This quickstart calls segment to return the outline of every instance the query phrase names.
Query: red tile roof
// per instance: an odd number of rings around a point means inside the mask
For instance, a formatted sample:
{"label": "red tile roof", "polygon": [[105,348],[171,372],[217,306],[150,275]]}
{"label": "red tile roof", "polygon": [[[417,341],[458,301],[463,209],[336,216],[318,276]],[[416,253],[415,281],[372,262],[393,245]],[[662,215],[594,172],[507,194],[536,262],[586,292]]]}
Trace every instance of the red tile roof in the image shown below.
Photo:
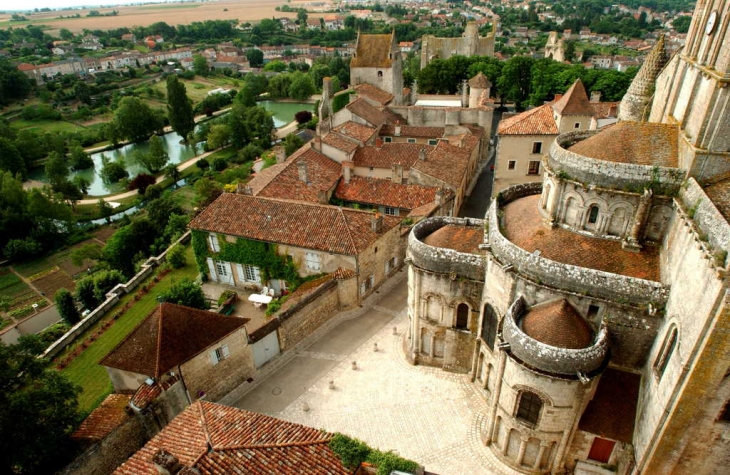
{"label": "red tile roof", "polygon": [[348,121],[334,128],[333,131],[349,137],[360,142],[367,142],[375,134],[377,130],[376,128],[361,124],[352,121]]}
{"label": "red tile roof", "polygon": [[463,139],[463,146],[456,146],[446,141],[440,141],[436,147],[427,155],[426,160],[417,160],[412,166],[413,169],[437,179],[451,186],[454,190],[458,189],[461,185],[467,172],[470,157],[473,150],[479,143],[479,139],[471,135],[466,135]]}
{"label": "red tile roof", "polygon": [[588,97],[584,85],[579,77],[563,96],[552,104],[553,109],[561,115],[586,115],[591,116],[594,114],[594,110]]}
{"label": "red tile roof", "polygon": [[392,60],[390,56],[394,33],[389,34],[377,34],[373,35],[363,34],[359,33],[355,53],[350,62],[350,68],[367,67],[378,68],[388,68],[392,66]]}
{"label": "red tile roof", "polygon": [[[444,135],[445,127],[434,127],[418,126],[400,125],[400,136],[404,137],[419,138],[440,138]],[[384,124],[380,130],[380,136],[395,136],[396,125],[392,124]]]}
{"label": "red tile roof", "polygon": [[[341,175],[341,165],[322,154],[310,148],[305,148],[305,151],[292,160],[287,160],[282,168],[277,168],[278,173],[264,186],[253,194],[257,196],[288,199],[318,203],[320,192],[328,192],[334,188]],[[299,172],[300,163],[305,163],[307,168],[307,184],[300,179]]]}
{"label": "red tile roof", "polygon": [[398,184],[389,180],[361,177],[352,177],[349,184],[341,179],[335,191],[335,196],[340,199],[348,201],[373,205],[379,205],[396,208],[402,208],[410,210],[434,201],[437,189],[434,187],[430,187],[413,184]]}
{"label": "red tile roof", "polygon": [[29,71],[37,69],[38,68],[34,65],[27,63],[20,63],[17,67],[18,70],[23,71]]}
{"label": "red tile roof", "polygon": [[370,84],[364,83],[366,84],[361,84],[354,87],[355,91],[359,94],[384,106],[394,99],[394,95],[374,86]]}
{"label": "red tile roof", "polygon": [[346,107],[349,111],[376,127],[389,122],[395,122],[394,117],[390,114],[377,108],[362,98],[358,98],[352,102],[348,103]]}
{"label": "red tile roof", "polygon": [[469,226],[449,224],[438,229],[424,238],[423,242],[430,246],[451,249],[462,253],[481,254],[477,247],[484,242],[484,230],[482,226]]}
{"label": "red tile roof", "polygon": [[285,475],[344,475],[352,473],[340,461],[328,445],[332,435],[322,431],[268,416],[204,401],[197,401],[186,409],[141,449],[113,472],[116,475],[157,475],[158,471],[152,461],[153,456],[162,449],[173,455],[181,465],[197,469],[201,475],[241,474],[260,475],[280,474]]}
{"label": "red tile roof", "polygon": [[115,394],[108,395],[100,406],[93,410],[85,420],[81,423],[79,427],[71,436],[72,439],[82,441],[95,442],[101,440],[128,419],[130,416],[126,409],[131,397],[130,395],[120,394]]}
{"label": "red tile roof", "polygon": [[[357,255],[378,239],[380,235],[372,231],[371,220],[375,217],[372,213],[333,206],[228,193],[224,193],[190,222],[190,228],[250,239],[330,252],[345,255]],[[383,216],[383,233],[399,224],[400,219],[396,217]]]}
{"label": "red tile roof", "polygon": [[500,121],[498,127],[498,135],[558,135],[558,128],[553,116],[553,110],[551,104],[545,104],[545,105],[529,110]]}
{"label": "red tile roof", "polygon": [[159,379],[163,374],[193,357],[247,323],[249,319],[237,317],[227,317],[211,312],[169,303],[163,303],[155,308],[136,328],[100,361],[101,365],[136,373]]}
{"label": "red tile roof", "polygon": [[418,159],[420,150],[430,150],[435,147],[423,144],[401,143],[384,143],[380,148],[372,146],[364,147],[359,148],[356,152],[353,161],[356,166],[362,167],[385,168],[390,169],[393,164],[399,164],[403,166],[404,171],[409,170]]}
{"label": "red tile roof", "polygon": [[587,157],[613,162],[654,166],[673,167],[678,167],[678,126],[674,125],[643,122],[622,121],[611,126],[604,128],[598,133],[571,146],[569,150]]}
{"label": "red tile roof", "polygon": [[593,332],[590,326],[565,298],[554,301],[543,303],[533,307],[522,317],[520,324],[523,331],[531,337],[549,346],[571,349],[582,349],[591,345],[593,338]]}
{"label": "red tile roof", "polygon": [[163,382],[153,381],[152,384],[147,384],[146,382],[139,387],[132,397],[130,404],[139,409],[143,409],[156,399],[162,392],[166,391],[181,379],[177,374],[174,376],[166,378]]}
{"label": "red tile roof", "polygon": [[344,151],[349,154],[358,148],[358,144],[352,140],[349,139],[338,133],[334,132],[331,132],[321,138],[321,143],[331,146],[339,150]]}

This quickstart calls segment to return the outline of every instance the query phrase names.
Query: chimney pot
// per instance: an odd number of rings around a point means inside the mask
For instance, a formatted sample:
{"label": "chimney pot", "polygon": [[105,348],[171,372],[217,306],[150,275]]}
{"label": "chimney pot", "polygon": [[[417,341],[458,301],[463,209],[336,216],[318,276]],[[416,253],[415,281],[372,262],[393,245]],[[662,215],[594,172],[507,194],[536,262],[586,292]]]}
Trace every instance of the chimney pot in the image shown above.
{"label": "chimney pot", "polygon": [[153,455],[151,460],[160,475],[173,475],[180,470],[180,463],[176,456],[164,449],[160,449]]}
{"label": "chimney pot", "polygon": [[371,220],[371,225],[372,231],[378,234],[382,232],[383,220],[382,215],[379,213],[375,213],[374,217]]}
{"label": "chimney pot", "polygon": [[419,152],[419,160],[424,161],[426,160],[426,150],[424,149],[420,149]]}
{"label": "chimney pot", "polygon": [[299,178],[303,183],[308,184],[308,170],[307,163],[303,160],[298,162],[297,167],[298,165],[298,170]]}
{"label": "chimney pot", "polygon": [[344,182],[349,185],[351,178],[351,169],[348,165],[343,163],[343,168]]}

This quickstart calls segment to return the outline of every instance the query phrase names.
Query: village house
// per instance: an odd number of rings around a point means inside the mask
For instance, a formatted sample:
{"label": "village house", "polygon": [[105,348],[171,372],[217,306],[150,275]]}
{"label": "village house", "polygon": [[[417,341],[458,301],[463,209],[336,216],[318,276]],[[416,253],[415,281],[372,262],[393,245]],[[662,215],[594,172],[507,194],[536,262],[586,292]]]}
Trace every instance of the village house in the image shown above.
{"label": "village house", "polygon": [[255,370],[245,326],[249,319],[225,316],[211,312],[164,302],[159,305],[124,339],[101,360],[100,364],[106,367],[115,392],[122,393],[134,392],[129,406],[143,418],[148,434],[154,434],[191,403],[202,397],[212,400],[217,400],[245,381]]}

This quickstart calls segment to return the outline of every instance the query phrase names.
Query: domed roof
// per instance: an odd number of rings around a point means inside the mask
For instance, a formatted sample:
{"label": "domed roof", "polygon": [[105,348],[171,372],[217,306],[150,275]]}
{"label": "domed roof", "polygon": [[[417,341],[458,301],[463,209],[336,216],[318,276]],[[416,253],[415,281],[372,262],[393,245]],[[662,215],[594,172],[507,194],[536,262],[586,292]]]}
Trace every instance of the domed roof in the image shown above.
{"label": "domed roof", "polygon": [[480,226],[468,226],[449,224],[435,231],[424,238],[423,242],[430,246],[451,249],[464,253],[479,254],[478,246],[484,242],[484,229]]}
{"label": "domed roof", "polygon": [[534,306],[522,318],[520,324],[522,331],[533,339],[550,346],[568,349],[581,349],[590,346],[593,340],[593,332],[590,326],[566,299],[559,300]]}

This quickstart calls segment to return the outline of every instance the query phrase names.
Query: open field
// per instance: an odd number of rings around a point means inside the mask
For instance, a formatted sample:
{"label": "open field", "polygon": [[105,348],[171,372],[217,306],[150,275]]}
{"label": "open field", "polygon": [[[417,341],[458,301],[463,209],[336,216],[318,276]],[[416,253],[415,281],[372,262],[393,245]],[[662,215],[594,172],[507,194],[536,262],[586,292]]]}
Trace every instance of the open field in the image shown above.
{"label": "open field", "polygon": [[24,129],[37,129],[44,132],[75,132],[83,129],[84,127],[78,125],[64,120],[44,120],[32,121],[20,119],[10,122],[11,127],[17,130]]}
{"label": "open field", "polygon": [[[189,24],[196,21],[234,19],[244,22],[253,22],[274,16],[279,17],[296,17],[296,13],[276,12],[275,7],[287,4],[284,0],[221,0],[216,2],[157,5],[104,7],[96,9],[101,13],[106,13],[116,9],[119,13],[115,16],[105,17],[57,18],[61,16],[70,16],[78,13],[85,15],[85,11],[69,10],[35,13],[28,17],[29,22],[10,22],[10,14],[0,15],[0,28],[17,27],[24,27],[29,24],[36,25],[48,25],[51,35],[63,27],[77,34],[84,29],[92,30],[96,29],[107,30],[123,27],[148,26],[156,22],[164,22],[170,25]],[[294,1],[288,5],[296,8],[298,2]]]}

